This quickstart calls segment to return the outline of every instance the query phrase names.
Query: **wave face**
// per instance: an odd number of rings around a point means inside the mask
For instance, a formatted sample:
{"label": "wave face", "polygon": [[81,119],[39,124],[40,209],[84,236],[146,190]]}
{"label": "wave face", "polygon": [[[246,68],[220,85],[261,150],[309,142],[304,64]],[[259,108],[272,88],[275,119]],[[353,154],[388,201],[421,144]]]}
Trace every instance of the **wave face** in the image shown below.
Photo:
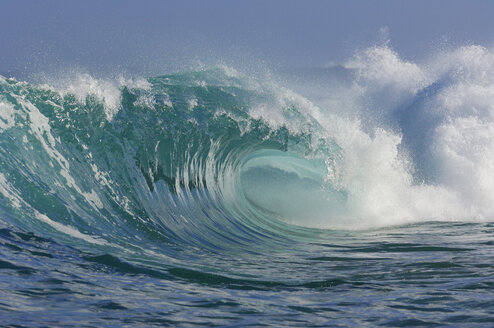
{"label": "wave face", "polygon": [[[222,68],[129,82],[119,88],[118,108],[106,93],[116,92],[110,88],[99,96],[90,92],[81,96],[71,92],[60,92],[46,86],[35,86],[11,80],[3,80],[1,86],[2,101],[1,190],[3,200],[2,213],[18,227],[51,235],[60,233],[95,245],[119,245],[139,239],[159,238],[162,242],[196,244],[201,247],[216,246],[225,243],[242,244],[246,237],[276,237],[281,229],[291,229],[283,222],[297,216],[285,216],[285,206],[306,206],[295,197],[308,192],[306,199],[324,203],[325,199],[320,193],[335,197],[338,203],[345,198],[340,190],[325,191],[331,185],[325,183],[327,164],[340,153],[335,143],[318,136],[318,122],[297,110],[296,100],[285,97],[278,99],[274,92],[235,77]],[[253,109],[261,110],[270,105],[280,107],[282,115],[290,117],[291,129],[284,125],[274,126],[249,112]],[[87,76],[82,76],[83,83],[100,83]],[[287,195],[278,195],[288,188]]]}
{"label": "wave face", "polygon": [[[59,250],[67,257],[109,266],[118,272],[168,280],[181,279],[211,286],[242,289],[324,288],[348,283],[341,279],[325,280],[323,267],[295,275],[283,265],[267,264],[273,251],[281,262],[287,261],[281,254],[289,249],[305,258],[315,251],[325,253],[318,243],[326,239],[373,239],[353,231],[434,221],[489,222],[494,216],[494,101],[494,51],[472,45],[442,54],[424,63],[406,62],[388,47],[374,47],[357,54],[342,67],[332,71],[325,83],[306,93],[313,96],[314,102],[272,81],[245,77],[229,67],[219,67],[143,79],[103,80],[82,73],[68,80],[36,85],[0,77],[0,221],[5,245],[23,240],[36,243],[22,246],[29,250],[56,243],[76,248]],[[416,244],[404,248],[396,241],[397,251],[463,251],[444,245],[436,249]],[[27,267],[0,262],[6,268],[30,271]],[[311,83],[290,82],[303,93]],[[336,261],[336,257],[310,257],[321,262]],[[262,266],[244,258],[262,256]],[[118,303],[102,303],[102,307],[119,307]],[[273,282],[265,277],[277,276]]]}

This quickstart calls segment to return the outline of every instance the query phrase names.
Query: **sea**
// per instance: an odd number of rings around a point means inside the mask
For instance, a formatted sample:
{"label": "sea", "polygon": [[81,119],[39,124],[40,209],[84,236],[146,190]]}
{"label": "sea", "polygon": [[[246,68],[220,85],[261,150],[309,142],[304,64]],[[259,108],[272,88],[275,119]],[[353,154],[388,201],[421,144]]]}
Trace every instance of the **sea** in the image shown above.
{"label": "sea", "polygon": [[80,71],[34,78],[0,76],[0,327],[372,327],[493,327],[494,321],[494,50],[474,45],[439,51],[422,60],[406,60],[386,44],[362,49],[342,64],[319,68],[288,68],[260,75],[222,64],[148,76],[113,75],[108,77]]}

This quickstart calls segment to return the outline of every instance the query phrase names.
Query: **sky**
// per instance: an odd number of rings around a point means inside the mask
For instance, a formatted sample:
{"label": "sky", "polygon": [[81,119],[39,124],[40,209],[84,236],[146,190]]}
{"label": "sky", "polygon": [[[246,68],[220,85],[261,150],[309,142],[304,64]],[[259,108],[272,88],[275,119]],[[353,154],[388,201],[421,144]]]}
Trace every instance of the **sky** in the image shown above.
{"label": "sky", "polygon": [[396,0],[352,1],[286,0],[179,0],[175,1],[87,0],[83,1],[61,0],[0,0],[0,72],[39,71],[51,71],[67,67],[77,67],[93,71],[123,70],[130,72],[153,75],[200,65],[225,64],[235,66],[263,65],[275,67],[320,67],[344,62],[357,50],[382,42],[383,38],[389,37],[391,45],[402,57],[412,59],[421,58],[443,47],[473,44],[491,46],[494,42],[494,1],[425,0],[403,1]]}

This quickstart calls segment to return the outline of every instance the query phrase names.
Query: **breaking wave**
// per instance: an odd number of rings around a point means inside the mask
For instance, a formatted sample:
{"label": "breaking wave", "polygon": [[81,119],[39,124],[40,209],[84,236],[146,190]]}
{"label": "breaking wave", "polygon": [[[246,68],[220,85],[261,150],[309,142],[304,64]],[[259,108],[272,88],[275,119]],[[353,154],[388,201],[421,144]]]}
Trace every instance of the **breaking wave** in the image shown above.
{"label": "breaking wave", "polygon": [[201,249],[226,249],[248,247],[255,252],[255,244],[276,243],[308,236],[320,229],[364,229],[426,221],[491,221],[494,214],[494,51],[478,46],[469,46],[442,53],[422,63],[407,62],[387,46],[376,46],[360,52],[338,69],[346,78],[332,77],[333,83],[321,86],[323,97],[315,102],[270,80],[253,79],[225,66],[143,79],[101,80],[86,74],[59,83],[33,84],[0,77],[0,218],[7,224],[82,246],[137,250],[175,262],[185,246]]}

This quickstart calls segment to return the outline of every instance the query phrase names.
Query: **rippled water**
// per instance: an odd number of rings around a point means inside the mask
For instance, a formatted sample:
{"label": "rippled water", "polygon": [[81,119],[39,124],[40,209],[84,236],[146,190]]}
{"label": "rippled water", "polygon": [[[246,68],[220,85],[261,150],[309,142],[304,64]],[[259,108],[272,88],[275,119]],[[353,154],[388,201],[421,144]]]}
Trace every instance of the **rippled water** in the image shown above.
{"label": "rippled water", "polygon": [[166,267],[151,259],[134,261],[107,254],[92,254],[33,235],[6,228],[1,229],[0,289],[1,293],[0,312],[3,326],[20,324],[31,326],[144,326],[182,325],[186,326],[249,325],[279,325],[350,326],[381,325],[389,326],[490,325],[494,322],[492,290],[494,283],[492,264],[494,257],[492,237],[494,224],[460,224],[428,223],[394,228],[360,232],[328,232],[315,234],[310,241],[301,241],[270,249],[266,254],[243,252],[236,254],[201,253],[197,248],[183,249],[191,261],[202,264],[202,271],[191,268]]}

